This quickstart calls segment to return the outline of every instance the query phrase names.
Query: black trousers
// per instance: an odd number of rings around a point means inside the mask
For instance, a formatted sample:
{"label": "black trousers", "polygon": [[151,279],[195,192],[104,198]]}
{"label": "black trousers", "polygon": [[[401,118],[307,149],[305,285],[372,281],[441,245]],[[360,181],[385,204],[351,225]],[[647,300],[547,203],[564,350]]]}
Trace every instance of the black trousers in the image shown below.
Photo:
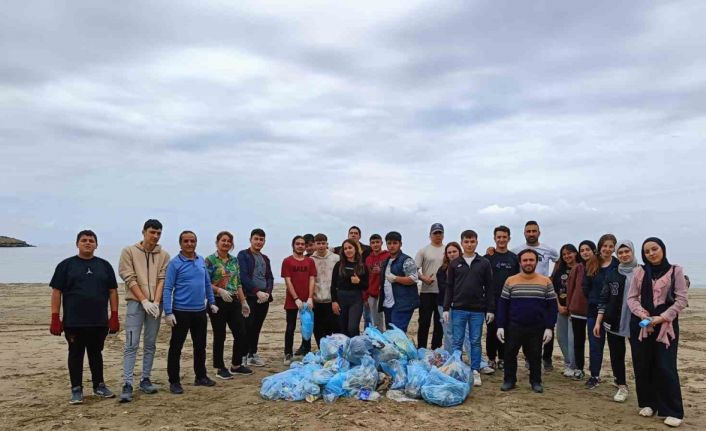
{"label": "black trousers", "polygon": [[224,348],[226,337],[226,325],[229,328],[233,337],[231,364],[236,367],[243,363],[243,358],[247,353],[247,344],[245,323],[245,319],[242,314],[242,306],[236,297],[233,302],[227,303],[219,297],[216,300],[216,304],[219,308],[218,313],[214,314],[209,311],[209,315],[213,332],[213,367],[217,369],[226,368],[224,360]]}
{"label": "black trousers", "polygon": [[65,337],[68,343],[68,366],[71,385],[73,387],[82,386],[83,374],[84,357],[87,353],[93,387],[95,389],[100,383],[104,383],[102,351],[104,347],[104,342],[108,332],[108,327],[85,327],[81,328],[64,328]]}
{"label": "black trousers", "polygon": [[676,418],[683,419],[684,414],[680,384],[677,368],[677,356],[679,333],[678,319],[675,319],[672,323],[676,338],[672,340],[668,349],[664,343],[656,341],[661,325],[655,328],[654,333],[641,341],[638,339],[640,331],[638,320],[634,315],[631,320],[631,327],[630,340],[635,377],[636,389],[639,408],[650,407],[661,417],[671,416]]}
{"label": "black trousers", "polygon": [[513,324],[510,324],[505,330],[504,381],[507,382],[516,383],[517,361],[517,357],[521,347],[530,366],[530,384],[541,383],[541,361],[542,343],[544,328],[540,327],[525,327]]}
{"label": "black trousers", "polygon": [[[294,336],[296,328],[296,324],[299,310],[294,308],[293,310],[287,309],[286,312],[286,324],[284,344],[284,351],[285,355],[293,353]],[[311,340],[305,340],[301,339],[301,349],[308,353],[311,349]]]}
{"label": "black trousers", "polygon": [[249,355],[257,354],[260,333],[269,309],[269,302],[259,304],[256,297],[248,297],[247,301],[251,311],[250,316],[245,321],[247,345],[246,350]]}
{"label": "black trousers", "polygon": [[320,340],[324,337],[339,332],[338,325],[338,317],[333,312],[332,307],[332,303],[314,303],[314,337],[320,348]]}
{"label": "black trousers", "polygon": [[363,303],[361,290],[338,290],[338,303],[340,307],[339,323],[339,327],[342,333],[350,337],[358,336],[360,333],[360,324],[363,311]]}
{"label": "black trousers", "polygon": [[606,331],[607,333],[607,339],[609,348],[611,365],[612,371],[618,385],[626,385],[626,373],[625,362],[626,346],[625,337],[619,336]]}
{"label": "black trousers", "polygon": [[504,356],[505,348],[504,344],[499,341],[497,337],[497,325],[494,319],[490,324],[486,325],[487,327],[486,340],[486,353],[490,361],[494,361],[497,359],[504,360]]}
{"label": "black trousers", "polygon": [[443,330],[440,319],[437,302],[438,297],[438,293],[420,293],[420,303],[418,325],[418,347],[427,348],[428,335],[433,319],[433,330],[432,335],[431,348],[434,349],[441,347],[443,340]]}
{"label": "black trousers", "polygon": [[207,377],[205,362],[206,358],[207,316],[206,310],[195,312],[172,310],[176,320],[176,324],[172,330],[168,354],[167,366],[169,381],[171,383],[180,383],[180,361],[182,349],[188,333],[190,333],[193,346],[193,367],[196,379]]}
{"label": "black trousers", "polygon": [[585,365],[585,348],[587,333],[587,320],[573,317],[570,319],[572,327],[574,339],[574,343],[573,347],[576,366],[577,370],[583,370]]}

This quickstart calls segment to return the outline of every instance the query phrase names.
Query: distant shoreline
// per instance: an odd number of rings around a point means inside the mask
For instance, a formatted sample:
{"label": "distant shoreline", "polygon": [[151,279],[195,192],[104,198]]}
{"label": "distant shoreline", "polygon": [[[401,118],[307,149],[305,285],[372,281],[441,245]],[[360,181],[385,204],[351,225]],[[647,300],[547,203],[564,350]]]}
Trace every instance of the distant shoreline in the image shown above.
{"label": "distant shoreline", "polygon": [[17,248],[32,247],[36,246],[29,244],[25,241],[10,237],[4,236],[0,236],[0,248]]}

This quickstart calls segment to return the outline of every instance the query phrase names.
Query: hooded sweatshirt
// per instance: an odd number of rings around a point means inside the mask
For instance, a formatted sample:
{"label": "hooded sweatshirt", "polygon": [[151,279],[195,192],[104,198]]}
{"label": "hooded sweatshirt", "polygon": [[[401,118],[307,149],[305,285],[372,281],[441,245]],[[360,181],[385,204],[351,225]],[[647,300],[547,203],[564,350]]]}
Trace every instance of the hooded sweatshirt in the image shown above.
{"label": "hooded sweatshirt", "polygon": [[150,301],[161,300],[161,298],[155,298],[157,284],[159,280],[164,280],[166,276],[166,269],[170,259],[169,254],[158,245],[151,251],[145,250],[140,241],[139,243],[126,247],[122,250],[119,262],[119,274],[125,284],[127,293],[126,300],[138,301],[130,289],[135,285],[139,286],[145,298]]}
{"label": "hooded sweatshirt", "polygon": [[315,280],[314,301],[317,303],[329,303],[332,301],[331,294],[331,288],[333,268],[340,258],[337,254],[331,252],[330,250],[326,250],[326,255],[322,257],[315,253],[310,256],[314,261],[317,273]]}

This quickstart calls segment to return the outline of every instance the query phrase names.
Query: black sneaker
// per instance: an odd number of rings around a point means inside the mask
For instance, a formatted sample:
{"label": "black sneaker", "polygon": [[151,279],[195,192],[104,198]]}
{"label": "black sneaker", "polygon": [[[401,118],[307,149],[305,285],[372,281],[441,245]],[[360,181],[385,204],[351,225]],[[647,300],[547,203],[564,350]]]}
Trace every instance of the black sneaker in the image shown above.
{"label": "black sneaker", "polygon": [[294,353],[294,356],[303,356],[306,354],[304,346],[300,346]]}
{"label": "black sneaker", "polygon": [[541,383],[533,383],[532,386],[532,390],[536,393],[543,393],[543,387]]}
{"label": "black sneaker", "polygon": [[93,389],[93,393],[98,396],[105,398],[114,398],[115,394],[104,384],[106,383],[100,383]]}
{"label": "black sneaker", "polygon": [[131,402],[133,398],[133,390],[132,385],[126,383],[126,384],[123,385],[121,393],[119,398],[119,402],[122,403]]}
{"label": "black sneaker", "polygon": [[210,379],[210,378],[206,376],[204,377],[195,379],[194,385],[197,386],[204,386],[211,387],[216,385],[216,382]]}
{"label": "black sneaker", "polygon": [[217,377],[223,380],[229,380],[233,378],[233,376],[229,370],[225,368],[219,368],[217,372]]}
{"label": "black sneaker", "polygon": [[170,386],[170,392],[174,394],[183,394],[184,392],[181,384],[179,383],[171,383]]}
{"label": "black sneaker", "polygon": [[242,365],[235,367],[231,366],[229,372],[233,375],[248,375],[253,374],[253,371],[249,368],[243,365]]}
{"label": "black sneaker", "polygon": [[146,394],[154,394],[158,392],[158,388],[154,385],[152,383],[149,378],[143,378],[140,382],[139,386],[141,391]]}
{"label": "black sneaker", "polygon": [[586,381],[585,386],[588,389],[595,389],[600,383],[600,379],[592,376]]}
{"label": "black sneaker", "polygon": [[83,390],[82,386],[76,386],[71,389],[71,398],[69,402],[71,404],[82,404],[83,402]]}
{"label": "black sneaker", "polygon": [[516,384],[511,382],[503,382],[503,383],[500,388],[501,391],[506,392],[504,391],[509,391],[516,388]]}
{"label": "black sneaker", "polygon": [[553,364],[551,360],[543,360],[543,368],[545,372],[552,371],[554,370]]}

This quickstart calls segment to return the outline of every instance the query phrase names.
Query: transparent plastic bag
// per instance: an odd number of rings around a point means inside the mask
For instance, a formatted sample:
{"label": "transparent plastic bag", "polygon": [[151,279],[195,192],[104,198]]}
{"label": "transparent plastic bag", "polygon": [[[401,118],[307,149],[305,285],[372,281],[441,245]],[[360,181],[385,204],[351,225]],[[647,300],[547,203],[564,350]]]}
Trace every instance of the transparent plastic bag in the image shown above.
{"label": "transparent plastic bag", "polygon": [[310,340],[312,336],[313,332],[314,322],[314,318],[313,311],[309,308],[307,303],[304,303],[303,307],[299,310],[299,314],[301,331],[301,335],[303,340]]}
{"label": "transparent plastic bag", "polygon": [[418,360],[411,360],[407,366],[407,379],[405,387],[405,394],[412,398],[421,398],[421,390],[427,379],[428,372],[423,362]]}
{"label": "transparent plastic bag", "polygon": [[378,372],[376,368],[374,360],[368,354],[361,359],[361,364],[350,369],[346,374],[346,378],[343,384],[343,389],[351,393],[356,393],[363,389],[367,389],[371,391],[375,391],[378,380]]}
{"label": "transparent plastic bag", "polygon": [[392,328],[384,332],[383,335],[387,341],[393,344],[409,359],[417,359],[417,349],[414,344],[401,329],[397,328],[393,323]]}
{"label": "transparent plastic bag", "polygon": [[394,390],[405,389],[407,378],[407,361],[404,357],[401,359],[396,359],[386,362],[380,363],[380,366],[384,372],[392,378],[392,382],[389,388]]}
{"label": "transparent plastic bag", "polygon": [[343,357],[347,359],[350,363],[355,365],[359,364],[363,356],[370,355],[373,348],[373,343],[367,336],[363,335],[364,336],[355,336],[351,338],[345,351],[344,352]]}
{"label": "transparent plastic bag", "polygon": [[439,371],[456,379],[462,382],[468,383],[470,379],[471,371],[470,367],[461,360],[461,351],[455,351],[441,367],[439,367]]}
{"label": "transparent plastic bag", "polygon": [[427,380],[421,390],[422,398],[429,403],[445,407],[458,405],[463,403],[470,392],[471,386],[469,382],[463,382],[442,372],[437,367],[433,367],[428,375]]}
{"label": "transparent plastic bag", "polygon": [[321,339],[320,349],[320,353],[323,359],[327,361],[336,358],[336,356],[342,356],[347,347],[350,340],[345,334],[336,333],[325,337]]}

